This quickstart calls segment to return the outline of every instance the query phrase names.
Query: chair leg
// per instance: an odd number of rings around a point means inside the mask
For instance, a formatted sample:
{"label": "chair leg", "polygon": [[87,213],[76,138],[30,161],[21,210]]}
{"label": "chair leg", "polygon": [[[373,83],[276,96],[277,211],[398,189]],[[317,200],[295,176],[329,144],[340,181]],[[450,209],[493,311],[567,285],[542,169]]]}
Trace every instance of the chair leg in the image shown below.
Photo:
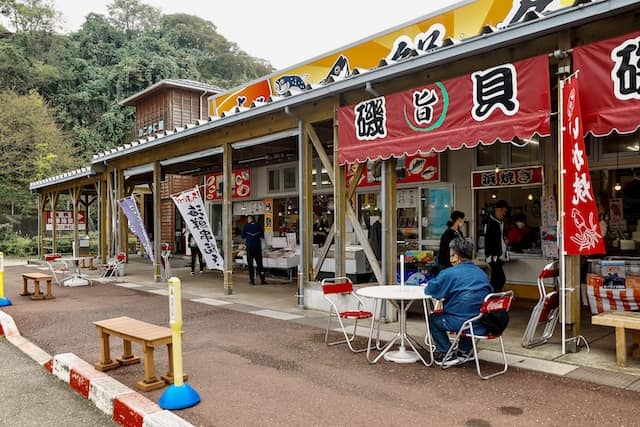
{"label": "chair leg", "polygon": [[501,352],[503,361],[503,368],[500,370],[495,372],[488,375],[482,375],[481,369],[480,367],[478,353],[476,345],[476,340],[472,338],[473,348],[474,350],[476,367],[478,375],[484,380],[486,380],[505,373],[508,369],[508,365],[507,356],[504,348],[504,344],[502,336],[497,339],[499,339]]}

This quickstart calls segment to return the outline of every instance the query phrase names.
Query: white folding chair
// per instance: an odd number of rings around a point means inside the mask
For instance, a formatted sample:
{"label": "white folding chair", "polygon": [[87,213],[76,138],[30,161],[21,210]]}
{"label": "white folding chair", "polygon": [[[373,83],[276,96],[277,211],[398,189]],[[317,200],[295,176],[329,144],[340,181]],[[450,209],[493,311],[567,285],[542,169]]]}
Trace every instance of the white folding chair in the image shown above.
{"label": "white folding chair", "polygon": [[[372,318],[372,312],[365,310],[365,303],[354,293],[352,281],[347,277],[332,278],[324,279],[321,284],[324,296],[330,306],[329,317],[325,337],[325,343],[330,346],[338,344],[345,343],[349,346],[350,350],[356,353],[366,351],[367,347],[357,349],[353,347],[352,343],[356,336],[357,329],[359,320]],[[336,317],[345,339],[329,342],[329,334],[331,330],[332,319]],[[353,330],[351,334],[348,332],[343,319],[353,320]]]}
{"label": "white folding chair", "polygon": [[[127,259],[127,254],[123,252],[119,252],[116,256],[112,261],[99,267],[101,271],[100,276],[92,278],[95,280],[114,278],[117,280],[118,277],[122,278],[124,275],[124,265]],[[123,279],[120,280],[123,281]]]}
{"label": "white folding chair", "polygon": [[57,285],[61,285],[66,279],[70,278],[70,270],[68,264],[64,261],[60,260],[61,255],[57,254],[48,254],[44,256],[44,260],[47,265],[50,272],[53,277],[54,281]]}
{"label": "white folding chair", "polygon": [[[487,316],[494,315],[501,312],[508,313],[513,299],[513,291],[504,291],[506,292],[491,293],[486,296],[480,309],[479,314],[465,321],[457,332],[449,349],[443,360],[446,361],[452,358],[457,350],[461,337],[468,337],[471,339],[473,348],[473,356],[478,374],[481,378],[486,380],[506,372],[508,368],[508,364],[502,336],[502,333],[493,333],[489,332],[484,335],[480,335],[475,332],[476,325],[484,320]],[[478,356],[477,341],[482,340],[492,340],[498,338],[500,345],[500,349],[502,356],[503,364],[501,369],[489,375],[483,375],[481,370]],[[451,366],[443,363],[441,368],[445,369]]]}

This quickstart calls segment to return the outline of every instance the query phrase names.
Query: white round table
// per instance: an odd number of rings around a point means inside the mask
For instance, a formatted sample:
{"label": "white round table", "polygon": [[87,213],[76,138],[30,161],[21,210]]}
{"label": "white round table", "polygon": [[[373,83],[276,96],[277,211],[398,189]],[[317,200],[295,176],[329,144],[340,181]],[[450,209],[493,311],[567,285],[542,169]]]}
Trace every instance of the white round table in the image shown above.
{"label": "white round table", "polygon": [[[430,296],[425,294],[423,286],[407,285],[379,285],[360,288],[355,292],[360,296],[375,299],[376,302],[372,319],[368,348],[371,349],[371,340],[373,329],[373,320],[377,311],[378,302],[384,300],[388,300],[398,307],[399,317],[399,330],[397,335],[384,347],[379,355],[372,362],[369,358],[369,351],[367,351],[367,357],[372,363],[376,363],[381,357],[397,363],[413,363],[419,360],[428,366],[429,365],[420,354],[412,342],[412,338],[407,334],[406,327],[406,315],[409,308],[413,302],[419,300],[423,301],[423,308],[425,311],[425,319],[428,319],[428,315],[425,301],[431,298]],[[398,340],[400,340],[400,346],[398,350],[394,351],[389,351]],[[405,343],[408,343],[412,350],[407,350]],[[426,320],[427,327],[428,328],[428,320]],[[426,334],[430,333],[427,329]]]}

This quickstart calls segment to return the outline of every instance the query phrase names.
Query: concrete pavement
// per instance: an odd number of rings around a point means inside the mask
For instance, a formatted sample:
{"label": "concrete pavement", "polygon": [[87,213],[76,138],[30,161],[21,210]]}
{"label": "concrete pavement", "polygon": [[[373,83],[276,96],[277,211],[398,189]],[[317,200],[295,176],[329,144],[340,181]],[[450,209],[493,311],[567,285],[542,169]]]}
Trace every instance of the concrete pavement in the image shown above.
{"label": "concrete pavement", "polygon": [[104,427],[117,425],[113,420],[93,405],[88,405],[86,400],[72,390],[37,364],[32,359],[8,342],[6,338],[0,336],[0,403],[0,425],[7,426],[37,427],[42,426],[89,426]]}
{"label": "concrete pavement", "polygon": [[[607,349],[608,331],[602,328],[591,342],[597,349],[558,357],[556,337],[541,353],[519,354],[509,347],[511,366],[507,374],[488,381],[479,380],[472,365],[445,371],[420,365],[396,365],[388,361],[369,366],[362,355],[354,355],[342,346],[327,348],[323,342],[326,313],[299,309],[295,304],[295,286],[273,280],[271,285],[251,287],[245,284],[246,275],[235,274],[235,295],[224,296],[219,272],[208,272],[201,276],[189,276],[188,269],[175,262],[174,273],[183,279],[185,371],[190,377],[189,381],[201,394],[203,402],[192,408],[175,413],[195,425],[290,425],[363,424],[361,416],[364,412],[391,426],[414,421],[421,416],[456,425],[490,425],[473,423],[481,419],[493,425],[557,425],[560,419],[605,425],[631,425],[633,411],[624,409],[625,404],[636,405],[638,387],[637,364],[623,371],[574,363],[572,359],[590,359],[592,364],[615,363],[615,352],[602,352],[597,348]],[[153,282],[150,266],[134,260],[127,266],[126,282],[77,288],[55,287],[56,300],[35,301],[19,296],[19,272],[35,268],[22,265],[9,269],[5,285],[15,306],[3,309],[14,318],[23,335],[52,354],[71,352],[92,363],[99,355],[98,338],[91,321],[122,315],[126,315],[161,325],[167,325],[168,310],[165,285]],[[140,364],[107,372],[110,376],[133,388],[140,375]],[[524,316],[513,316],[511,346],[520,335]],[[410,321],[413,335],[424,335],[424,323],[417,317]],[[162,391],[141,394],[156,402]],[[157,364],[167,363],[164,352],[157,352]],[[464,408],[459,409],[461,390],[466,392]],[[552,373],[555,377],[528,371],[523,368]],[[491,359],[491,349],[487,348],[482,356]],[[593,387],[593,382],[617,387]],[[398,324],[390,323],[384,327],[392,331]],[[570,380],[576,377],[588,382]]]}

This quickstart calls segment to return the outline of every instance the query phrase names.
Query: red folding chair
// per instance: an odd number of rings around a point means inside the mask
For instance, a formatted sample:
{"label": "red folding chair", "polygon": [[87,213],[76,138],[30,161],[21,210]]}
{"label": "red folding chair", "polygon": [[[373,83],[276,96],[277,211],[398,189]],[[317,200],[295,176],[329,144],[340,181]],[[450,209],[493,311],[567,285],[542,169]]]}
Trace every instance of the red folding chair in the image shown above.
{"label": "red folding chair", "polygon": [[[372,318],[372,312],[364,310],[366,308],[364,302],[355,294],[351,280],[347,277],[336,277],[322,280],[321,284],[324,296],[330,305],[329,316],[325,337],[325,343],[330,346],[338,344],[345,343],[349,346],[350,350],[356,353],[366,351],[367,347],[357,349],[353,347],[352,343],[356,336],[357,329],[359,320]],[[331,330],[332,321],[335,316],[337,319],[345,339],[329,342],[329,334]],[[350,335],[345,325],[344,319],[353,320],[353,330]]]}
{"label": "red folding chair", "polygon": [[[502,333],[489,333],[482,335],[476,333],[474,324],[482,323],[484,317],[501,312],[508,313],[513,299],[513,291],[504,291],[506,292],[491,293],[486,296],[480,309],[479,314],[465,321],[457,332],[451,345],[447,353],[444,358],[444,361],[451,359],[457,350],[459,342],[461,337],[467,337],[471,338],[473,349],[473,357],[475,361],[477,373],[481,378],[486,380],[506,372],[508,368],[508,364],[502,336]],[[493,340],[498,338],[500,345],[500,349],[502,356],[503,364],[500,370],[488,375],[483,375],[481,370],[478,356],[477,341],[482,340]],[[451,366],[443,363],[441,368],[445,369]]]}

